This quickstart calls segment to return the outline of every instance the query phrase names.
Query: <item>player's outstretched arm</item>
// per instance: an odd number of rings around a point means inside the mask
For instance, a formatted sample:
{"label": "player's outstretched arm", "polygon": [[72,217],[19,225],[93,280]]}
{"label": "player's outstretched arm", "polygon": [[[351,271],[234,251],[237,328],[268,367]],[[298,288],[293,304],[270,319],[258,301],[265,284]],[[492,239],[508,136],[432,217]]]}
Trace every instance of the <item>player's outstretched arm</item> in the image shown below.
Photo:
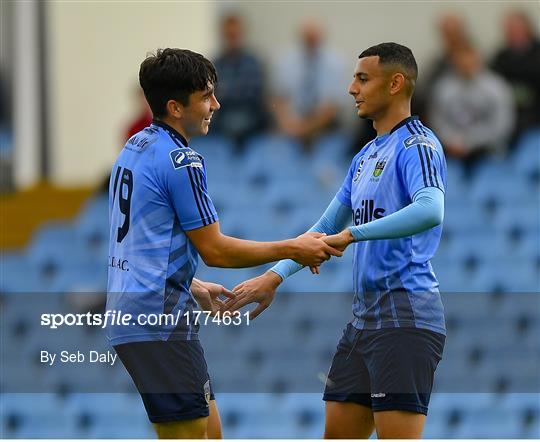
{"label": "player's outstretched arm", "polygon": [[311,235],[305,234],[293,239],[273,242],[261,242],[244,240],[224,235],[220,232],[219,221],[203,227],[186,231],[186,234],[193,243],[206,264],[213,267],[239,268],[255,266],[274,261],[290,258],[302,265],[317,266],[321,264],[332,256],[340,257],[343,253]]}
{"label": "player's outstretched arm", "polygon": [[425,187],[416,193],[412,203],[396,212],[384,217],[359,226],[352,226],[335,235],[325,236],[323,240],[339,250],[343,250],[353,242],[370,240],[391,239],[412,236],[437,226],[442,223],[444,216],[444,193],[437,187]]}
{"label": "player's outstretched arm", "polygon": [[233,292],[218,284],[210,282],[206,282],[193,278],[190,289],[194,297],[202,310],[209,311],[214,315],[225,310],[225,302],[220,299],[221,294],[230,300],[234,300],[236,296]]}
{"label": "player's outstretched arm", "polygon": [[[331,235],[336,234],[350,222],[351,208],[341,203],[335,196],[319,220],[311,227],[307,233],[314,233],[318,232],[325,235]],[[276,264],[271,270],[279,275],[283,280],[302,269],[304,267],[291,260],[283,260]],[[317,266],[310,266],[312,273],[319,273]]]}

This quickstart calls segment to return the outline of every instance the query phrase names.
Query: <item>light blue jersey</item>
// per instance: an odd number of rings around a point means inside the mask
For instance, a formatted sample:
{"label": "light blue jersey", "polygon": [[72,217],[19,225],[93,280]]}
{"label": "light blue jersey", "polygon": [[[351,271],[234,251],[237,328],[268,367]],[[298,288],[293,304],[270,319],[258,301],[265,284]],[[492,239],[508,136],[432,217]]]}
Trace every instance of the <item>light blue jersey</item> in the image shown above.
{"label": "light blue jersey", "polygon": [[[445,334],[444,314],[437,281],[430,262],[437,249],[443,226],[438,226],[416,235],[395,239],[362,241],[354,244],[353,271],[353,280],[355,295],[353,310],[355,318],[353,325],[360,329],[375,329],[395,327],[419,327]],[[398,125],[388,134],[378,137],[366,145],[354,158],[346,178],[335,198],[352,209],[353,225],[361,225],[393,213],[409,205],[418,191],[427,187],[435,187],[444,192],[446,185],[446,164],[442,147],[436,136],[415,117],[409,117]]]}
{"label": "light blue jersey", "polygon": [[185,139],[171,127],[155,120],[152,125],[130,138],[113,166],[109,189],[109,208],[110,226],[107,310],[112,310],[133,316],[128,324],[107,325],[107,334],[112,345],[130,342],[156,340],[185,340],[198,339],[198,327],[189,324],[184,314],[193,310],[197,304],[190,291],[190,286],[198,264],[198,253],[184,232],[211,224],[218,220],[216,211],[207,191],[204,159],[189,147]]}

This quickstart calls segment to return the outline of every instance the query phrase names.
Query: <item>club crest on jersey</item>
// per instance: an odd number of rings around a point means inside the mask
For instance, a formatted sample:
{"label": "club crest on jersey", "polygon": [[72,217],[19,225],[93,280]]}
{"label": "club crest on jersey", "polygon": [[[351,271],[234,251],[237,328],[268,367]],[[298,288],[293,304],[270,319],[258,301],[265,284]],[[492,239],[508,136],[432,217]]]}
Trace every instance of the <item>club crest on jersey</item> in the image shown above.
{"label": "club crest on jersey", "polygon": [[179,169],[184,167],[188,167],[202,168],[201,157],[194,151],[190,149],[182,148],[184,149],[177,149],[169,153],[174,168]]}
{"label": "club crest on jersey", "polygon": [[406,149],[419,144],[428,146],[432,149],[436,149],[436,147],[432,140],[422,135],[413,135],[405,139],[403,143]]}
{"label": "club crest on jersey", "polygon": [[379,177],[382,173],[386,165],[387,161],[387,157],[385,157],[378,161],[377,162],[375,168],[373,172],[373,176],[375,177]]}
{"label": "club crest on jersey", "polygon": [[361,171],[365,161],[363,158],[360,161],[359,166],[357,170],[353,179],[353,182],[357,182],[360,176]]}

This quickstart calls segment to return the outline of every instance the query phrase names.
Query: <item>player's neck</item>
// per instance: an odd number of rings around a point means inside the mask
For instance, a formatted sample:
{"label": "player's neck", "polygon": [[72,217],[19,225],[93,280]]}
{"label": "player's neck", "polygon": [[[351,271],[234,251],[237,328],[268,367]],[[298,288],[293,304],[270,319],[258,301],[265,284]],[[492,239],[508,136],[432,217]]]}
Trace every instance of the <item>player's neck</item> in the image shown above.
{"label": "player's neck", "polygon": [[187,143],[190,139],[186,131],[177,120],[172,119],[169,117],[162,117],[164,118],[160,118],[160,121],[166,124],[175,130],[180,134],[183,136]]}
{"label": "player's neck", "polygon": [[377,133],[377,137],[388,133],[397,125],[402,121],[407,118],[411,116],[410,103],[408,103],[404,103],[399,106],[394,106],[393,108],[389,108],[385,114],[380,118],[373,120],[373,126]]}

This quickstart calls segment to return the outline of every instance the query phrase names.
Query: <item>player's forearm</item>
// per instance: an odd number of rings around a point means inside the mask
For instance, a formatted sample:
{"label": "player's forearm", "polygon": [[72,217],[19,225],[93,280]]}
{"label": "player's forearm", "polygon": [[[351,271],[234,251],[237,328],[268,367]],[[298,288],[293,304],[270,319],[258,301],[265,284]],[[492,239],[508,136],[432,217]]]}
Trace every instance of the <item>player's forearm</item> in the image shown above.
{"label": "player's forearm", "polygon": [[213,253],[204,261],[209,265],[214,267],[237,268],[251,267],[283,259],[291,258],[293,259],[297,256],[298,246],[297,242],[293,239],[273,242],[261,242],[239,239],[222,235],[218,243],[213,246]]}
{"label": "player's forearm", "polygon": [[348,227],[348,229],[353,238],[354,242],[368,240],[391,239],[412,236],[434,227],[442,223],[444,215],[444,194],[437,188],[426,188],[420,190],[412,203],[396,212],[387,216],[359,226]]}
{"label": "player's forearm", "polygon": [[308,266],[318,266],[333,255],[339,257],[343,254],[319,239],[317,235],[302,235],[297,238],[274,242],[260,242],[243,240],[223,235],[220,230],[219,221],[204,227],[186,231],[186,234],[195,247],[206,264],[213,267],[250,267],[286,258],[290,258]]}

